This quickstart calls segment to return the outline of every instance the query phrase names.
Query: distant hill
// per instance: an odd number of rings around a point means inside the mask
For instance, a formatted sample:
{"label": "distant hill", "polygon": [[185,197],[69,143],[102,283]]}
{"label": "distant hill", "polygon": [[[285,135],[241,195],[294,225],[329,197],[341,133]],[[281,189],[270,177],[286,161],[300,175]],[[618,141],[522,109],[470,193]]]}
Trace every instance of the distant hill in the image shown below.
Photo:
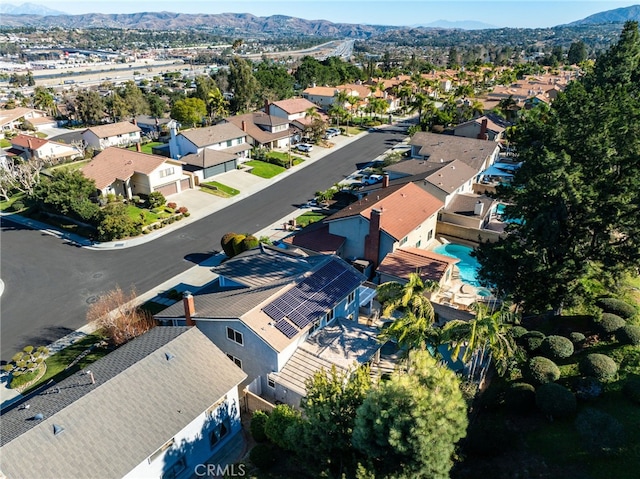
{"label": "distant hill", "polygon": [[598,24],[623,23],[627,21],[640,21],[640,4],[628,7],[620,8],[594,14],[583,19],[567,24],[567,26],[596,25],[594,24]]}
{"label": "distant hill", "polygon": [[30,3],[25,3],[20,5],[16,5],[5,3],[0,3],[0,14],[5,15],[9,14],[12,15],[38,15],[43,16],[54,15],[65,15],[65,12],[48,8],[41,5]]}
{"label": "distant hill", "polygon": [[426,24],[415,25],[416,27],[437,28],[451,29],[472,30],[494,29],[499,28],[497,26],[477,21],[456,21],[439,20]]}

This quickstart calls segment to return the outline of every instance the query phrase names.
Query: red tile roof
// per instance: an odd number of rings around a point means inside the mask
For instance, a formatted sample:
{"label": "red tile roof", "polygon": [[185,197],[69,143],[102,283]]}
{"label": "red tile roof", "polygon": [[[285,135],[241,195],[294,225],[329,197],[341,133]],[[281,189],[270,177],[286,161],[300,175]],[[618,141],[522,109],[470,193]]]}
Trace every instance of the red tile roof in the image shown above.
{"label": "red tile roof", "polygon": [[114,147],[109,147],[100,153],[89,163],[82,168],[82,173],[87,177],[95,180],[97,188],[102,190],[113,183],[116,179],[125,180],[132,177],[134,173],[149,174],[165,162],[167,158],[160,156],[141,153]]}
{"label": "red tile roof", "polygon": [[48,140],[39,138],[34,136],[20,134],[15,137],[11,139],[11,144],[19,146],[23,148],[33,149],[34,150],[39,148],[48,143]]}
{"label": "red tile roof", "polygon": [[327,222],[359,215],[369,220],[372,208],[382,210],[381,229],[397,240],[401,239],[433,215],[443,207],[444,203],[432,195],[423,190],[412,182],[394,187],[389,187],[378,190],[338,212],[326,219]]}
{"label": "red tile roof", "polygon": [[423,281],[425,280],[440,281],[448,267],[460,261],[459,259],[442,255],[429,251],[411,247],[401,248],[387,255],[377,269],[378,272],[401,279],[407,279],[411,273],[417,272]]}

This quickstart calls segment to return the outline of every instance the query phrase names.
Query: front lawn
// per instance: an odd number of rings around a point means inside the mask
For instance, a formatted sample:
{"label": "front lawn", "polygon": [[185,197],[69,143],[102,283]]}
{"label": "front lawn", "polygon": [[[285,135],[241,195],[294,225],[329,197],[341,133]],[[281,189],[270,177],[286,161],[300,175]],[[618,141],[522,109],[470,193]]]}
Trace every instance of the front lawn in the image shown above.
{"label": "front lawn", "polygon": [[296,224],[303,228],[313,223],[320,221],[328,215],[320,211],[310,211],[301,215],[296,218]]}
{"label": "front lawn", "polygon": [[0,148],[10,148],[12,144],[11,141],[5,138],[1,138],[3,139],[0,139]]}
{"label": "front lawn", "polygon": [[272,151],[267,154],[267,158],[272,158],[278,160],[281,164],[286,165],[291,161],[293,167],[305,161],[303,159],[294,155],[287,153],[276,151]]}
{"label": "front lawn", "polygon": [[25,198],[25,194],[21,192],[12,196],[7,200],[0,201],[0,211],[4,211],[11,210],[12,205],[17,201]]}
{"label": "front lawn", "polygon": [[[161,142],[150,142],[141,145],[141,152],[147,154],[153,154],[152,149],[154,147],[159,146],[165,144]],[[137,151],[137,146],[133,146],[128,148],[129,150],[133,151]]]}
{"label": "front lawn", "polygon": [[[102,346],[102,336],[97,333],[87,335],[87,336],[57,353],[53,354],[46,359],[47,370],[44,376],[36,383],[32,385],[26,390],[21,393],[24,395],[28,394],[51,379],[57,382],[73,374],[104,356],[110,352],[110,348]],[[95,348],[91,352],[87,352],[90,347],[95,344],[101,344]],[[75,364],[71,364],[78,360]]]}
{"label": "front lawn", "polygon": [[255,160],[251,160],[242,164],[246,165],[252,168],[251,173],[257,176],[268,179],[273,177],[287,170],[283,167],[282,167],[261,161]]}
{"label": "front lawn", "polygon": [[227,198],[234,196],[240,193],[240,191],[236,189],[223,184],[216,181],[209,181],[201,184],[201,191],[204,191],[208,193]]}
{"label": "front lawn", "polygon": [[80,169],[91,161],[91,159],[84,159],[80,160],[55,166],[49,169],[52,171],[57,170],[75,171]]}

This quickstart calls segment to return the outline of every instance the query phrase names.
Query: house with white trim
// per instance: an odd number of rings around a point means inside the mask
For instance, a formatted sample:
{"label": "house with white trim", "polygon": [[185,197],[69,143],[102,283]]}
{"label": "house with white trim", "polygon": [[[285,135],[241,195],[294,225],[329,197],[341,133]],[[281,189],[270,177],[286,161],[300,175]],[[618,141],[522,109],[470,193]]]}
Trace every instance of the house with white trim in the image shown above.
{"label": "house with white trim", "polygon": [[88,147],[98,150],[103,150],[109,147],[127,147],[141,142],[141,129],[136,125],[127,121],[120,122],[96,126],[91,127],[82,132],[82,137]]}

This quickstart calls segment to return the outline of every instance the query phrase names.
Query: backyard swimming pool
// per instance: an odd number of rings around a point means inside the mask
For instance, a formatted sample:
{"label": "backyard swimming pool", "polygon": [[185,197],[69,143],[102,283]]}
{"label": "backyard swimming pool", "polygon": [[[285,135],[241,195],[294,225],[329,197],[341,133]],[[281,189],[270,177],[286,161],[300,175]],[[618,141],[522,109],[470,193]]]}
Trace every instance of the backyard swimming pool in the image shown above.
{"label": "backyard swimming pool", "polygon": [[[478,260],[470,255],[473,249],[467,246],[451,243],[438,246],[433,250],[436,253],[459,259],[461,261],[456,265],[460,271],[461,280],[466,283],[476,286],[480,286],[477,276],[479,265]],[[482,289],[477,294],[484,295],[490,295],[489,291]],[[486,294],[481,293],[486,292]]]}

